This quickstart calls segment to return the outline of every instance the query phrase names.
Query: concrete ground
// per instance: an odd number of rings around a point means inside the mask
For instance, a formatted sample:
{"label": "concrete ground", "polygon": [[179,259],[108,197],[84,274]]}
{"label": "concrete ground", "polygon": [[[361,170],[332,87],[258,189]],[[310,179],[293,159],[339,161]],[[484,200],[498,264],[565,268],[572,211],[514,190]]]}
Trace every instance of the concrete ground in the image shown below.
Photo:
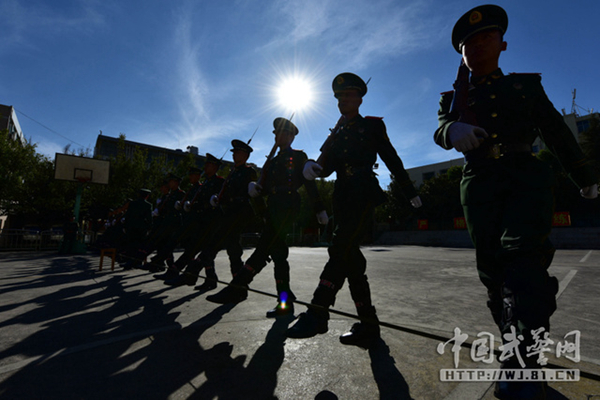
{"label": "concrete ground", "polygon": [[[343,314],[332,314],[327,333],[308,339],[286,339],[284,334],[292,319],[267,320],[264,313],[275,305],[275,291],[271,265],[255,278],[248,299],[240,304],[222,306],[205,301],[206,296],[187,286],[173,288],[163,284],[146,271],[106,267],[98,272],[99,256],[94,254],[64,256],[48,253],[0,253],[0,399],[418,399],[493,399],[493,382],[442,382],[441,369],[454,369],[453,342],[445,346],[443,355],[437,352],[438,345],[452,338],[457,327],[472,342],[483,331],[499,336],[485,305],[486,294],[476,275],[473,250],[408,246],[384,247],[364,247],[373,299],[383,326],[381,340],[371,351],[340,345],[338,337],[352,326],[355,312],[347,287],[341,289],[334,309]],[[561,281],[557,311],[552,318],[551,351],[574,340],[580,332],[580,344],[560,354],[548,356],[551,366],[579,370],[582,376],[578,382],[550,382],[549,399],[600,399],[600,252],[596,250],[558,250],[550,272]],[[292,288],[301,301],[309,302],[327,258],[326,248],[291,248]],[[459,351],[458,368],[484,370],[499,366],[472,359],[468,346]],[[215,262],[221,281],[230,281],[227,255],[223,251]],[[296,315],[306,307],[296,305]],[[579,352],[580,362],[570,361]]]}

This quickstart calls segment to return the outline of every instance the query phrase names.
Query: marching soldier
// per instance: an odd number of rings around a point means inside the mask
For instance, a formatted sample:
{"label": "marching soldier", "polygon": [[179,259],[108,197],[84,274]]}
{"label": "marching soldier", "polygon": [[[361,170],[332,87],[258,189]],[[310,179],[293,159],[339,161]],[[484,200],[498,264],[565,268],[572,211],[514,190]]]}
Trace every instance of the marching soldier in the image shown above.
{"label": "marching soldier", "polygon": [[[159,190],[161,195],[156,201],[156,206],[152,212],[152,224],[151,229],[146,239],[144,246],[144,255],[147,256],[153,252],[156,249],[163,238],[164,212],[161,212],[169,192],[168,181],[166,178],[162,180]],[[149,269],[146,267],[139,267],[142,269]]]}
{"label": "marching soldier", "polygon": [[137,199],[130,202],[124,217],[125,243],[125,251],[128,262],[124,266],[125,269],[139,268],[144,258],[143,246],[149,231],[152,226],[152,204],[147,201],[151,191],[147,189],[140,189]]}
{"label": "marching soldier", "polygon": [[351,73],[342,73],[333,80],[332,88],[342,115],[338,123],[321,149],[321,155],[317,161],[307,161],[303,175],[308,179],[314,179],[319,176],[326,177],[335,171],[337,176],[333,197],[335,224],[332,242],[328,250],[330,258],[325,266],[307,312],[300,314],[299,319],[287,332],[289,338],[306,338],[328,331],[329,307],[334,305],[336,295],[346,279],[361,322],[354,324],[350,332],[340,336],[340,343],[368,348],[378,339],[380,330],[375,308],[372,304],[369,285],[366,274],[366,260],[360,250],[360,244],[373,220],[374,208],[386,200],[373,169],[378,154],[401,186],[406,197],[414,207],[421,207],[421,202],[396,151],[388,138],[385,126],[381,118],[361,116],[358,111],[368,87],[361,78]]}
{"label": "marching soldier", "polygon": [[[455,85],[455,91],[442,94],[438,114],[439,126],[434,135],[435,142],[442,147],[463,152],[466,160],[461,185],[461,200],[470,235],[475,246],[477,267],[480,279],[488,291],[488,306],[505,342],[521,341],[517,350],[523,361],[516,356],[500,360],[503,368],[540,368],[535,359],[526,356],[526,347],[533,344],[533,331],[546,335],[549,329],[549,320],[556,308],[557,279],[547,273],[555,250],[548,238],[550,233],[553,213],[552,174],[550,167],[532,155],[532,143],[540,135],[549,150],[555,155],[586,198],[597,198],[597,177],[575,141],[573,135],[547,97],[538,74],[503,74],[498,62],[500,54],[508,47],[503,37],[508,25],[508,18],[503,8],[493,5],[475,7],[462,16],[452,30],[452,45],[462,56],[464,67]],[[545,398],[545,382],[496,382],[495,396],[502,399]]]}
{"label": "marching soldier", "polygon": [[[197,282],[199,272],[202,268],[206,268],[206,273],[212,275],[214,272],[214,261],[211,260],[208,264],[201,263],[196,260],[192,261],[197,254],[206,248],[211,238],[215,233],[222,217],[222,211],[218,208],[211,205],[210,200],[213,195],[219,193],[223,185],[224,179],[217,174],[221,164],[221,161],[211,154],[207,153],[204,168],[204,174],[205,178],[200,188],[191,200],[189,204],[185,204],[185,212],[191,214],[196,221],[195,228],[192,234],[193,240],[174,264],[174,268],[177,274],[185,268],[185,273],[165,280],[165,284],[175,286],[185,285],[192,286]],[[216,273],[214,278],[216,282]]]}
{"label": "marching soldier", "polygon": [[[190,167],[188,171],[188,176],[191,186],[181,200],[175,202],[174,207],[178,211],[183,215],[181,229],[177,232],[175,241],[171,243],[174,248],[177,244],[181,244],[186,249],[191,249],[196,245],[195,235],[199,228],[200,221],[197,212],[189,213],[184,210],[186,203],[195,198],[202,186],[200,180],[202,173],[201,169],[194,167]],[[171,279],[177,277],[179,273],[179,269],[175,265],[173,258],[167,258],[166,262],[168,267],[165,273],[154,275],[155,278],[165,280]],[[193,254],[187,258],[188,262],[194,256]],[[186,266],[182,258],[183,267]],[[189,255],[185,251],[186,257]]]}
{"label": "marching soldier", "polygon": [[147,268],[152,272],[159,272],[165,269],[164,262],[168,259],[173,259],[173,251],[178,239],[178,233],[181,228],[182,220],[180,211],[176,209],[175,204],[183,198],[185,194],[179,187],[181,179],[177,176],[171,173],[167,178],[169,192],[167,196],[160,205],[160,214],[163,219],[162,228],[162,238],[164,239],[157,243],[157,254],[151,260],[150,266]]}
{"label": "marching soldier", "polygon": [[[233,277],[243,266],[242,256],[243,250],[241,243],[241,235],[254,219],[254,211],[250,202],[250,197],[248,193],[248,187],[250,183],[257,180],[257,174],[254,168],[248,165],[247,161],[253,149],[243,141],[232,140],[232,149],[234,166],[224,183],[219,194],[211,196],[211,206],[216,207],[220,206],[223,211],[223,217],[211,242],[202,257],[205,265],[214,265],[214,258],[221,249],[225,248],[229,257],[231,273]],[[196,288],[203,291],[211,290],[217,287],[216,276],[213,269],[206,267],[207,279],[204,284]]]}
{"label": "marching soldier", "polygon": [[[321,224],[327,224],[328,217],[320,200],[315,182],[306,180],[302,174],[302,168],[307,159],[306,154],[302,151],[292,149],[291,145],[298,132],[297,127],[290,121],[284,118],[277,118],[273,121],[275,140],[273,150],[264,167],[259,181],[249,183],[248,192],[251,197],[267,196],[265,226],[255,250],[228,286],[216,294],[206,297],[210,301],[221,304],[241,302],[247,298],[247,288],[253,277],[265,267],[271,257],[274,263],[274,272],[278,297],[278,302],[275,308],[267,312],[267,318],[294,314],[293,302],[296,298],[290,287],[290,266],[287,260],[289,249],[285,239],[298,215],[301,199],[298,190],[304,184]],[[278,147],[280,152],[275,157],[271,158]]]}

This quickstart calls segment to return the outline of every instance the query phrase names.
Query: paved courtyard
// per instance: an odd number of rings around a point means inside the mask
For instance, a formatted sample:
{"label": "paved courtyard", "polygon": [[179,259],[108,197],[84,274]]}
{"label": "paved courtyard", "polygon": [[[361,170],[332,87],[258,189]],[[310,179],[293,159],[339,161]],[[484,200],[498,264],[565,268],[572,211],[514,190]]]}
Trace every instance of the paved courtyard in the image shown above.
{"label": "paved courtyard", "polygon": [[[382,323],[382,340],[370,351],[341,345],[337,337],[348,330],[354,322],[355,309],[346,286],[339,292],[327,333],[308,339],[286,339],[284,333],[293,319],[266,320],[264,313],[275,305],[275,288],[272,267],[267,266],[252,284],[248,299],[240,304],[222,306],[205,301],[206,296],[187,286],[172,288],[153,278],[147,271],[105,267],[98,272],[99,256],[95,254],[61,256],[47,252],[20,252],[0,253],[0,399],[407,399],[492,399],[493,382],[442,381],[440,370],[455,368],[451,341],[439,355],[438,345],[454,337],[456,327],[468,335],[468,344],[485,332],[498,336],[485,304],[487,296],[475,273],[474,250],[412,246],[364,247],[373,299]],[[600,250],[559,250],[549,271],[560,280],[557,311],[552,318],[551,350],[580,338],[577,347],[548,356],[551,368],[577,369],[581,375],[578,381],[550,382],[549,399],[600,399]],[[292,288],[302,302],[309,302],[327,257],[326,248],[291,248]],[[458,368],[484,370],[498,367],[473,358],[465,345],[458,353]],[[227,256],[221,251],[215,265],[221,281],[230,281]],[[296,306],[296,315],[306,308],[300,304]],[[570,360],[579,354],[580,362]]]}

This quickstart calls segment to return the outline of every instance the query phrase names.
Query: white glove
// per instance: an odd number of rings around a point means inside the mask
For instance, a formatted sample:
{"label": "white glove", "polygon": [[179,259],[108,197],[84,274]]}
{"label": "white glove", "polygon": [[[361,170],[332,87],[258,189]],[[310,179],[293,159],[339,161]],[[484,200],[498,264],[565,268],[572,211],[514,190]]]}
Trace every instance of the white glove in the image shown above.
{"label": "white glove", "polygon": [[595,184],[590,186],[582,188],[580,191],[581,196],[587,199],[594,199],[598,197],[598,184]]}
{"label": "white glove", "polygon": [[320,174],[323,169],[323,167],[315,162],[311,160],[309,160],[305,162],[303,170],[303,176],[308,180],[313,180],[320,176]]}
{"label": "white glove", "polygon": [[415,198],[410,199],[410,203],[414,208],[418,208],[422,206],[422,202],[419,196],[413,197]]}
{"label": "white glove", "polygon": [[156,204],[159,205],[160,205],[160,204],[162,200],[163,199],[159,198],[156,200]]}
{"label": "white glove", "polygon": [[216,207],[219,205],[219,200],[217,195],[212,195],[210,199],[210,202],[211,206]]}
{"label": "white glove", "polygon": [[488,137],[487,131],[479,127],[461,122],[455,122],[450,125],[449,132],[450,144],[459,152],[465,152],[478,148],[483,141],[483,139]]}
{"label": "white glove", "polygon": [[182,202],[178,200],[178,201],[175,202],[174,207],[177,210],[181,210],[182,206],[181,203]]}
{"label": "white glove", "polygon": [[191,202],[189,201],[185,201],[183,207],[184,211],[186,212],[190,212],[191,210]]}
{"label": "white glove", "polygon": [[155,208],[152,213],[153,218],[154,217],[158,217],[159,215],[159,213],[158,208]]}
{"label": "white glove", "polygon": [[322,210],[316,214],[317,219],[320,225],[327,225],[329,219],[325,210]]}
{"label": "white glove", "polygon": [[260,196],[262,190],[262,186],[256,182],[250,182],[248,186],[248,193],[250,197],[255,198],[259,196]]}

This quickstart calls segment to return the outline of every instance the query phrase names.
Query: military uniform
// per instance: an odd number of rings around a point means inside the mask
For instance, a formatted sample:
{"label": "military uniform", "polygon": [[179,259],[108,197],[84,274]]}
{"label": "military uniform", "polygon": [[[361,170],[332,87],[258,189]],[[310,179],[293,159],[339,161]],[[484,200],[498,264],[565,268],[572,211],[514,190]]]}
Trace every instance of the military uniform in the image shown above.
{"label": "military uniform", "polygon": [[[331,245],[328,249],[329,258],[320,277],[320,282],[315,291],[308,311],[296,325],[288,330],[288,336],[298,338],[325,332],[329,315],[328,308],[334,305],[336,295],[347,278],[351,295],[362,323],[353,327],[354,331],[368,327],[370,334],[365,335],[366,340],[358,345],[368,347],[379,334],[378,319],[371,301],[370,290],[366,272],[366,260],[360,250],[360,246],[368,229],[372,225],[374,208],[386,200],[385,194],[380,187],[373,169],[378,154],[382,159],[401,187],[405,196],[410,200],[418,196],[404,168],[402,162],[387,135],[385,125],[381,118],[371,117],[364,118],[359,114],[350,120],[338,124],[337,129],[333,131],[327,148],[321,150],[329,155],[320,161],[323,169],[321,176],[327,176],[336,171],[336,178],[333,196],[333,212],[335,224]],[[366,86],[359,77],[353,74],[345,73],[337,76],[333,82],[333,89],[336,94],[339,90],[357,89],[361,97],[366,93]],[[315,318],[319,327],[315,332],[310,326],[315,324]],[[346,338],[341,338],[343,344],[356,344],[346,342]]]}
{"label": "military uniform", "polygon": [[146,200],[151,191],[141,188],[139,198],[130,202],[124,217],[124,226],[126,237],[126,254],[128,262],[126,268],[132,268],[140,266],[145,256],[143,249],[143,245],[152,226],[152,204]]}
{"label": "military uniform", "polygon": [[168,196],[167,186],[167,182],[165,179],[161,185],[161,190],[162,196],[157,199],[156,203],[156,207],[152,212],[152,225],[143,247],[146,256],[150,254],[157,248],[159,243],[163,240],[163,231],[165,212],[162,211],[166,203],[165,202]]}
{"label": "military uniform", "polygon": [[[185,194],[179,187],[170,190],[168,194],[159,207],[162,220],[162,224],[161,240],[156,242],[157,250],[157,254],[152,259],[149,269],[153,272],[164,270],[163,264],[167,260],[173,260],[173,251],[179,240],[179,234],[182,224],[182,218],[181,211],[175,207],[176,203],[182,200]],[[175,180],[179,182],[180,178],[172,174],[166,180]]]}
{"label": "military uniform", "polygon": [[[551,230],[554,201],[552,190],[554,178],[550,167],[532,154],[532,144],[539,135],[548,148],[559,160],[574,182],[580,187],[592,185],[597,179],[570,131],[545,94],[539,74],[517,74],[505,75],[498,69],[485,76],[471,78],[468,94],[468,110],[476,117],[476,124],[487,132],[488,136],[478,148],[465,152],[466,162],[461,183],[461,200],[469,232],[476,249],[476,258],[479,277],[488,290],[488,306],[503,335],[516,328],[517,333],[524,336],[520,351],[528,366],[540,368],[533,359],[525,357],[525,347],[533,342],[531,330],[542,328],[549,331],[549,320],[556,307],[555,295],[558,289],[558,280],[547,273],[555,251],[548,238]],[[482,6],[467,12],[454,28],[453,41],[457,52],[467,36],[486,29],[499,29],[503,34],[507,25],[506,13],[497,6]],[[442,94],[438,114],[439,126],[434,135],[435,143],[446,149],[451,149],[450,126],[461,117],[451,106],[454,96],[454,91]],[[543,392],[542,388],[505,384],[496,394],[499,398],[517,398],[521,389]],[[514,357],[506,363],[509,368],[520,368]]]}
{"label": "military uniform", "polygon": [[[252,182],[257,181],[257,173],[255,169],[247,164],[235,166],[227,178],[219,195],[218,202],[223,211],[224,215],[216,234],[216,241],[212,244],[213,250],[216,254],[224,246],[226,250],[230,261],[230,268],[233,276],[243,265],[242,257],[243,251],[241,243],[241,235],[244,231],[254,219],[254,211],[250,202],[250,197],[248,193],[248,185]],[[232,143],[233,149],[239,149],[250,153],[253,149],[245,143],[235,139]]]}
{"label": "military uniform", "polygon": [[[262,173],[264,179],[261,194],[267,197],[267,202],[265,218],[265,226],[254,251],[238,274],[233,279],[231,285],[215,295],[207,297],[208,300],[219,303],[237,302],[245,299],[247,295],[246,287],[252,281],[253,277],[263,269],[271,257],[274,263],[274,273],[279,299],[279,312],[284,313],[289,313],[295,297],[290,288],[290,266],[287,260],[289,253],[289,249],[286,240],[287,234],[291,232],[300,210],[301,198],[298,189],[304,185],[316,213],[325,209],[319,197],[315,182],[306,180],[301,173],[308,156],[302,151],[289,148],[282,150],[264,166]],[[298,130],[291,122],[282,118],[277,118],[274,122],[275,130],[284,129],[297,134]],[[268,317],[274,317],[278,313],[277,308],[269,313]]]}
{"label": "military uniform", "polygon": [[[189,212],[186,212],[186,218],[191,218],[194,222],[192,229],[189,233],[191,239],[185,249],[183,253],[174,264],[175,271],[182,271],[184,268],[186,273],[177,278],[170,276],[166,277],[165,283],[176,286],[184,284],[192,286],[196,283],[201,268],[214,269],[214,260],[193,260],[197,254],[206,249],[220,222],[222,217],[222,211],[217,207],[213,207],[210,203],[211,197],[219,192],[223,185],[224,180],[221,176],[214,174],[203,181],[199,189],[192,199],[190,206]],[[220,160],[210,154],[207,154],[207,161],[220,166]]]}

